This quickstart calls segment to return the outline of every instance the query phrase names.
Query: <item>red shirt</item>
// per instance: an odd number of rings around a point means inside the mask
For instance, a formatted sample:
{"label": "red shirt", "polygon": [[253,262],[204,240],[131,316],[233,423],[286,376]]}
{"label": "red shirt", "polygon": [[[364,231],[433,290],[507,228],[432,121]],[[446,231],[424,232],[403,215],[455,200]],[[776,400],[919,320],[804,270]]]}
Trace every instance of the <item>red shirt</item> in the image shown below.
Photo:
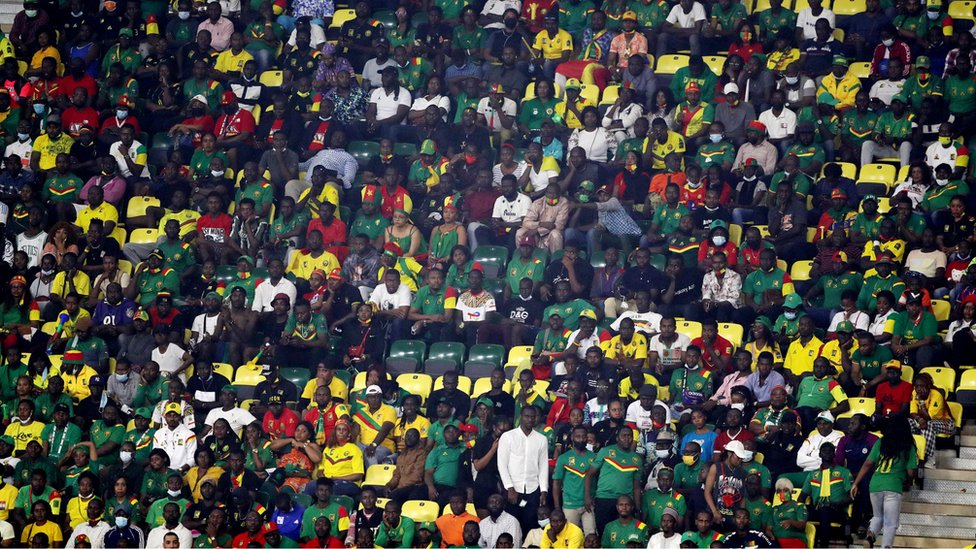
{"label": "red shirt", "polygon": [[716,252],[720,251],[726,254],[728,266],[737,266],[738,258],[738,249],[734,242],[729,241],[722,247],[718,247],[707,240],[701,243],[698,254],[698,261],[702,262],[712,257]]}
{"label": "red shirt", "polygon": [[65,76],[61,78],[59,85],[62,92],[70,98],[77,88],[83,88],[87,91],[89,99],[97,97],[98,83],[90,76],[86,74],[80,79],[76,79],[72,76]]}
{"label": "red shirt", "polygon": [[574,408],[582,410],[585,402],[581,399],[578,403],[572,404],[564,397],[558,397],[553,404],[549,412],[546,425],[552,427],[558,423],[569,422],[569,412]]}
{"label": "red shirt", "polygon": [[268,433],[272,440],[284,437],[293,437],[299,420],[298,414],[289,408],[283,408],[281,416],[276,419],[270,410],[265,413],[262,424],[265,432]]}
{"label": "red shirt", "polygon": [[[303,420],[308,422],[316,427],[316,436],[318,444],[324,444],[331,434],[340,417],[336,414],[337,408],[337,404],[332,404],[324,414],[317,408],[308,410],[304,415]],[[319,425],[320,420],[323,423]]]}
{"label": "red shirt", "polygon": [[[319,120],[317,123],[317,127],[311,134],[311,139],[306,148],[311,151],[319,151],[326,148],[326,139],[327,133],[331,124],[331,121],[323,121]],[[269,134],[269,138],[274,135],[273,132]]]}
{"label": "red shirt", "polygon": [[884,416],[894,413],[900,412],[904,406],[909,404],[912,398],[913,390],[913,385],[901,379],[898,384],[893,386],[888,382],[884,382],[877,387],[876,394],[876,409]]}
{"label": "red shirt", "polygon": [[181,124],[192,126],[200,126],[203,130],[193,132],[192,139],[193,148],[199,147],[204,134],[212,134],[214,130],[214,119],[208,114],[198,117],[190,117],[183,120]]}
{"label": "red shirt", "polygon": [[237,112],[232,115],[221,114],[216,121],[215,126],[215,134],[218,139],[234,137],[238,135],[246,132],[251,134],[249,141],[253,141],[253,136],[256,126],[253,116],[249,111],[239,108]]}
{"label": "red shirt", "polygon": [[318,540],[318,538],[313,538],[301,546],[302,548],[317,549],[325,548],[328,549],[343,549],[345,544],[336,537],[329,535],[324,543]]}
{"label": "red shirt", "polygon": [[462,206],[467,213],[468,219],[472,221],[480,221],[485,222],[491,219],[495,201],[501,194],[493,190],[487,191],[477,191],[470,194],[464,202]]}
{"label": "red shirt", "polygon": [[214,219],[210,214],[206,214],[200,217],[197,222],[197,232],[209,241],[219,243],[225,243],[230,238],[233,223],[232,219],[228,214],[221,212]]}
{"label": "red shirt", "polygon": [[535,34],[544,29],[544,16],[552,10],[555,0],[527,0],[523,3],[521,15],[527,22],[527,27],[530,32]]}
{"label": "red shirt", "polygon": [[736,436],[730,436],[728,429],[721,430],[717,436],[713,446],[714,453],[720,454],[724,451],[727,444],[733,441],[746,442],[744,441],[755,440],[755,435],[751,432],[749,430],[747,426],[742,426],[741,430],[734,435]]}
{"label": "red shirt", "polygon": [[72,106],[65,110],[62,115],[62,125],[65,131],[74,138],[78,137],[81,128],[86,125],[94,129],[99,127],[99,117],[97,111],[90,107],[85,107],[79,108]]}
{"label": "red shirt", "polygon": [[702,206],[704,202],[704,198],[706,189],[706,184],[701,184],[697,189],[691,188],[687,183],[680,188],[679,202],[683,204],[690,209],[694,209]]}
{"label": "red shirt", "polygon": [[347,226],[343,221],[337,218],[333,217],[331,224],[327,227],[320,218],[313,219],[307,228],[306,239],[313,230],[318,230],[322,235],[322,239],[324,247],[345,243],[347,234]]}
{"label": "red shirt", "polygon": [[[717,365],[713,364],[713,359],[708,349],[714,348],[721,357],[731,357],[734,350],[733,345],[728,340],[717,334],[712,346],[704,344],[702,336],[691,341],[691,345],[694,345],[702,349],[702,363],[706,369],[714,371]],[[721,373],[729,373],[731,370],[720,372]]]}
{"label": "red shirt", "polygon": [[137,119],[134,115],[131,114],[123,120],[119,120],[116,116],[111,116],[104,121],[99,132],[99,136],[103,136],[108,128],[120,128],[126,126],[131,126],[137,138],[141,131],[139,123]]}
{"label": "red shirt", "polygon": [[391,218],[395,209],[403,209],[405,203],[405,199],[409,196],[405,188],[398,185],[391,194],[388,190],[386,185],[378,186],[366,186],[364,193],[363,200],[370,200],[378,188],[381,195],[381,206],[380,210],[382,217]]}
{"label": "red shirt", "polygon": [[261,532],[252,537],[248,532],[244,532],[239,534],[233,538],[232,545],[235,548],[241,548],[239,549],[247,548],[251,543],[255,543],[262,547],[266,545],[264,534]]}

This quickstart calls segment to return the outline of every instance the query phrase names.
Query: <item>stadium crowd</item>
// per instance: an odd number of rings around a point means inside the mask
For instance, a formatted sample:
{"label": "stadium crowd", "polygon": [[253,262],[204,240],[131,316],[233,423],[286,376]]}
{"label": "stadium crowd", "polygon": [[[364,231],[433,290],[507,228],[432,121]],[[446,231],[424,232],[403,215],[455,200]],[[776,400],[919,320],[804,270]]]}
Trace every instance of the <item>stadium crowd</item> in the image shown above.
{"label": "stadium crowd", "polygon": [[5,145],[0,183],[0,281],[0,545],[39,547],[483,547],[825,547],[835,543],[894,546],[902,496],[962,425],[955,386],[975,388],[976,222],[968,148],[976,132],[976,33],[971,4],[938,0],[603,0],[361,0],[350,6],[335,0],[27,0],[0,42],[0,133]]}

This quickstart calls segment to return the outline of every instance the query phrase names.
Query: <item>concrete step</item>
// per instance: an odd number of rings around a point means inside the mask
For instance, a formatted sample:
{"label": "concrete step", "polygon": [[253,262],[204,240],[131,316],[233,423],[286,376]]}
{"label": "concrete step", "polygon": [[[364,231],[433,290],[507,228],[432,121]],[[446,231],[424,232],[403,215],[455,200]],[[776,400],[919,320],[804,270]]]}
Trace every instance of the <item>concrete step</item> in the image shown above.
{"label": "concrete step", "polygon": [[951,450],[946,450],[942,451],[939,451],[937,465],[939,469],[961,470],[968,471],[972,471],[976,470],[976,459],[956,458],[954,454]]}
{"label": "concrete step", "polygon": [[960,440],[960,445],[963,447],[976,447],[976,433],[972,434],[965,434],[961,435]]}
{"label": "concrete step", "polygon": [[900,523],[903,527],[907,525],[923,526],[933,528],[945,528],[968,529],[976,532],[976,517],[972,516],[961,516],[941,515],[929,513],[916,513],[902,512],[900,516]]}
{"label": "concrete step", "polygon": [[[968,528],[958,528],[936,527],[929,525],[919,525],[911,524],[907,525],[902,522],[897,531],[898,536],[915,537],[920,537],[934,539],[947,539],[970,540],[969,544],[971,544],[976,530]],[[965,544],[954,546],[959,547],[965,546]]]}
{"label": "concrete step", "polygon": [[926,483],[926,490],[919,491],[915,490],[905,494],[904,499],[910,501],[937,505],[948,504],[956,504],[961,505],[976,506],[976,493],[946,492],[933,491],[928,489],[928,483]]}
{"label": "concrete step", "polygon": [[933,479],[927,476],[930,470],[926,471],[925,486],[925,491],[931,491],[943,493],[957,493],[976,494],[976,481],[973,481],[974,476],[971,472],[968,480],[955,480]]}
{"label": "concrete step", "polygon": [[972,470],[966,470],[942,468],[943,462],[938,462],[939,468],[937,469],[926,469],[924,474],[926,482],[934,480],[972,481],[974,477]]}
{"label": "concrete step", "polygon": [[928,516],[952,516],[967,517],[976,516],[976,506],[961,504],[934,504],[923,502],[916,502],[903,500],[901,509],[902,513],[909,513],[922,514]]}
{"label": "concrete step", "polygon": [[894,542],[894,547],[905,548],[924,548],[947,549],[958,549],[962,547],[966,547],[973,544],[973,537],[955,538],[936,538],[925,536],[897,535]]}

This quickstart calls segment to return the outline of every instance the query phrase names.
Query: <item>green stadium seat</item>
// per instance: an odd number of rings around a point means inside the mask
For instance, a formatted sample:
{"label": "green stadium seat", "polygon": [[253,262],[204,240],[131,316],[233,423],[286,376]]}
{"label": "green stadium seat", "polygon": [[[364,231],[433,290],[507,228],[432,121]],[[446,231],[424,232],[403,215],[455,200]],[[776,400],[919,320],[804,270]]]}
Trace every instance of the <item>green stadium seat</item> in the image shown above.
{"label": "green stadium seat", "polygon": [[486,362],[494,364],[498,367],[502,366],[504,362],[506,352],[504,346],[495,344],[476,344],[469,349],[467,360],[472,361]]}
{"label": "green stadium seat", "polygon": [[421,340],[396,340],[392,344],[387,358],[411,358],[418,364],[423,363],[427,350],[427,346],[425,342]]}

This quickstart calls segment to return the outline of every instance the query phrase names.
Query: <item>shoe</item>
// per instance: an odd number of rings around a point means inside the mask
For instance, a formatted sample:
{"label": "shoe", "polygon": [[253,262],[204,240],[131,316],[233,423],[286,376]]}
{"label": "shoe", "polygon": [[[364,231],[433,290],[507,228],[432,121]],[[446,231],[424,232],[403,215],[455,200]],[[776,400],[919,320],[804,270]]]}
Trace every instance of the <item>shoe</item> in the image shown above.
{"label": "shoe", "polygon": [[868,532],[864,539],[863,544],[866,549],[872,549],[874,545],[876,537]]}
{"label": "shoe", "polygon": [[934,456],[930,459],[926,461],[924,465],[924,469],[937,469],[937,461]]}

